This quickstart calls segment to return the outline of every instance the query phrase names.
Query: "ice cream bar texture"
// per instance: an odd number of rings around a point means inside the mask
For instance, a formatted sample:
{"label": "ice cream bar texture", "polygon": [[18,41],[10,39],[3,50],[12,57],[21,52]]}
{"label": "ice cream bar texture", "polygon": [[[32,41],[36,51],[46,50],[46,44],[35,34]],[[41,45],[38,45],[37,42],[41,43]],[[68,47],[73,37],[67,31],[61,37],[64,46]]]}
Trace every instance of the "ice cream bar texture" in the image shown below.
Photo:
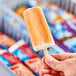
{"label": "ice cream bar texture", "polygon": [[54,45],[54,41],[51,33],[46,20],[42,10],[40,7],[32,7],[34,8],[30,8],[26,10],[25,10],[23,14],[26,25],[27,28],[29,33],[32,44],[33,47],[35,51],[37,51],[45,49],[50,47]]}

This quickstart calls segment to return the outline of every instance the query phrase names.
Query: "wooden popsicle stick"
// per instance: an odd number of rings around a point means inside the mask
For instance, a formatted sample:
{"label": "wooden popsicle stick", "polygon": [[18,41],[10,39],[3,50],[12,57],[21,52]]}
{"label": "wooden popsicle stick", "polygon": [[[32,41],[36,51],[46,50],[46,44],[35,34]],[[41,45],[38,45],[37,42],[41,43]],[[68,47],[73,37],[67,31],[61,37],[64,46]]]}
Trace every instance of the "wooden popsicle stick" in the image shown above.
{"label": "wooden popsicle stick", "polygon": [[47,49],[43,49],[45,50],[43,51],[45,56],[48,56],[49,54]]}
{"label": "wooden popsicle stick", "polygon": [[55,60],[54,59],[51,55],[50,56],[47,49],[43,49],[45,50],[43,51],[45,56],[49,58],[51,58],[51,60]]}

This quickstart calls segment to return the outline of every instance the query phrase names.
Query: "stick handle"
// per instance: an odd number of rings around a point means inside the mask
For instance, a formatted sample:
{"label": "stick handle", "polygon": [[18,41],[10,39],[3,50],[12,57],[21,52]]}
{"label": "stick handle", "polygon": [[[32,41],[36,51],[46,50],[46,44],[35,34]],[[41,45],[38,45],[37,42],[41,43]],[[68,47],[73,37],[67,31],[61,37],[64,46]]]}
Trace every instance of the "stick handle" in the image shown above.
{"label": "stick handle", "polygon": [[45,56],[46,56],[50,55],[48,54],[48,50],[47,49],[43,49],[45,50],[43,51]]}
{"label": "stick handle", "polygon": [[50,55],[49,54],[47,49],[44,49],[43,51],[45,56],[52,59],[53,60],[55,59]]}

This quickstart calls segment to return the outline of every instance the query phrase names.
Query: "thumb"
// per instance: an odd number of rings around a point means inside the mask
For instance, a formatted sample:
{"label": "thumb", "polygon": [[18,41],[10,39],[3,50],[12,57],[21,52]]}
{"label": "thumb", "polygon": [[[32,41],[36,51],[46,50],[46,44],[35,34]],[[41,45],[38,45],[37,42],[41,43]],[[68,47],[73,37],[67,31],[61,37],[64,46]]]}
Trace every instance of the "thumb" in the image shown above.
{"label": "thumb", "polygon": [[64,64],[60,61],[57,60],[51,56],[47,57],[45,57],[45,63],[51,68],[57,71],[63,71]]}

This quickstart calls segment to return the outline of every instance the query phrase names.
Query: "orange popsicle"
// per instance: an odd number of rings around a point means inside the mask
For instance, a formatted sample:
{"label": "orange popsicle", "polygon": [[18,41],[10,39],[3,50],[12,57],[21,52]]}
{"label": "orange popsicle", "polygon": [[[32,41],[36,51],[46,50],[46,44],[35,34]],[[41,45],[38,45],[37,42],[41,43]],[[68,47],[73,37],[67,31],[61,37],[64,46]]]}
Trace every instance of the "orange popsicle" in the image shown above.
{"label": "orange popsicle", "polygon": [[32,7],[34,8],[30,8],[26,10],[25,10],[23,14],[26,25],[29,33],[30,37],[34,50],[36,50],[37,51],[46,49],[52,46],[53,46],[54,42],[53,38],[48,26],[47,22],[43,13],[43,12],[40,7]]}

